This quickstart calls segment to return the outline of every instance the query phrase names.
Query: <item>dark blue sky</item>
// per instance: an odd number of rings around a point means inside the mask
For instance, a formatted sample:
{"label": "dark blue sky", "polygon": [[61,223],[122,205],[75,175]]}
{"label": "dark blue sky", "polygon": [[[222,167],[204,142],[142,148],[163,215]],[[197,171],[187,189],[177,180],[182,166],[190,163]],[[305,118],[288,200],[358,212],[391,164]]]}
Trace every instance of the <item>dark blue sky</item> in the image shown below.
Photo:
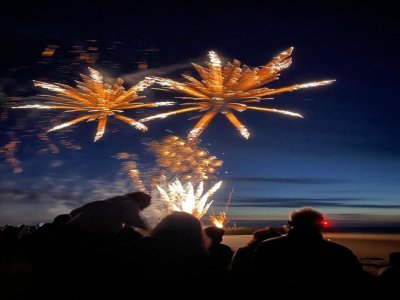
{"label": "dark blue sky", "polygon": [[[394,7],[384,2],[347,1],[324,4],[287,2],[283,4],[245,1],[242,5],[220,2],[212,4],[176,2],[160,4],[153,1],[136,1],[132,3],[106,2],[93,5],[70,1],[68,5],[39,3],[26,7],[19,4],[3,15],[0,22],[1,59],[0,64],[1,130],[0,147],[16,137],[20,142],[17,155],[25,172],[13,174],[13,167],[2,158],[0,162],[0,223],[35,222],[48,219],[83,202],[132,189],[121,170],[121,162],[111,156],[123,151],[138,153],[146,163],[143,142],[165,136],[169,130],[184,137],[195,121],[187,121],[188,114],[149,123],[149,131],[143,134],[118,122],[111,122],[105,137],[97,144],[92,143],[95,127],[93,123],[76,126],[73,131],[48,135],[61,151],[56,154],[42,150],[49,146],[35,135],[51,121],[44,112],[10,111],[6,104],[18,97],[23,101],[38,101],[34,97],[39,91],[33,88],[31,79],[71,83],[90,66],[98,68],[111,77],[122,76],[128,84],[145,75],[161,75],[180,80],[179,74],[191,69],[189,62],[204,63],[208,50],[215,50],[227,60],[235,58],[252,67],[264,64],[282,50],[294,45],[293,63],[271,87],[276,87],[322,79],[337,79],[334,85],[279,95],[268,106],[300,112],[305,118],[299,119],[259,112],[248,112],[238,115],[252,133],[250,140],[245,141],[221,115],[216,119],[202,137],[202,145],[225,162],[219,176],[225,184],[216,196],[217,202],[223,206],[232,187],[234,191],[230,212],[232,220],[254,219],[283,220],[293,207],[312,206],[320,209],[338,224],[387,224],[400,223],[400,132],[398,87],[399,83],[398,69],[399,23]],[[95,65],[77,62],[75,54],[70,51],[77,45],[84,49],[96,45],[98,58]],[[52,59],[44,59],[40,54],[47,45],[60,45]],[[83,148],[78,151],[62,146],[62,140],[72,140]],[[169,99],[169,94],[147,91],[147,98]],[[138,61],[148,63],[148,70],[138,74]]]}

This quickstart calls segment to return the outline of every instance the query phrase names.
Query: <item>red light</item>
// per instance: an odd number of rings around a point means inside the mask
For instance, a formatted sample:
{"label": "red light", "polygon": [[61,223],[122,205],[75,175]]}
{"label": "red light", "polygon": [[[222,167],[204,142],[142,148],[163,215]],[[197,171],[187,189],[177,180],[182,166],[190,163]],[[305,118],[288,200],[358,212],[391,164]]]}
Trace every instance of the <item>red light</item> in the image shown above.
{"label": "red light", "polygon": [[324,219],[322,222],[323,227],[328,227],[329,225],[329,223],[327,219]]}

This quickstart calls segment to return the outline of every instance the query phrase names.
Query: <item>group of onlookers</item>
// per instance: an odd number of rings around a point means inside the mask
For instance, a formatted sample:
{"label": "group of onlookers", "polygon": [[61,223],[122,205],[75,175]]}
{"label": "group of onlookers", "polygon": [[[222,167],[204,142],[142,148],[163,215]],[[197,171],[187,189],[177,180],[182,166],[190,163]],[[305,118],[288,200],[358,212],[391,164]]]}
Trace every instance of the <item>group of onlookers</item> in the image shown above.
{"label": "group of onlookers", "polygon": [[151,198],[146,194],[137,192],[101,201],[91,202],[64,215],[57,216],[52,222],[37,226],[5,226],[0,229],[0,293],[0,299],[133,299],[137,298],[192,299],[208,298],[223,299],[239,298],[282,299],[360,299],[385,298],[395,292],[400,280],[400,253],[391,253],[390,265],[380,271],[377,277],[365,274],[358,259],[348,248],[324,239],[321,233],[325,219],[321,213],[311,208],[304,208],[294,211],[289,215],[288,232],[284,234],[276,228],[266,228],[255,231],[252,240],[245,246],[234,251],[222,242],[225,230],[212,226],[204,228],[199,220],[190,214],[176,211],[163,219],[150,231],[138,213],[150,204]]}

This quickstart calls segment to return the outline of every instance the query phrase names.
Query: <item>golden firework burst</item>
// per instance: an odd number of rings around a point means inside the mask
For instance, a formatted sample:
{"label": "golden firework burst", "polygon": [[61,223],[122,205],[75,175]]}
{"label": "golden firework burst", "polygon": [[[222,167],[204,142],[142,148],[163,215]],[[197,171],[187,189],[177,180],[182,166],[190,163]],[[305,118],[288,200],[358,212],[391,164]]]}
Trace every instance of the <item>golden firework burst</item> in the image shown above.
{"label": "golden firework burst", "polygon": [[140,122],[146,122],[154,119],[163,118],[173,115],[196,111],[201,112],[200,119],[188,135],[189,140],[197,139],[201,135],[212,120],[218,113],[222,113],[239,131],[246,139],[249,138],[250,134],[246,127],[237,118],[233,112],[242,112],[248,109],[259,111],[278,113],[303,118],[300,114],[288,111],[248,105],[248,103],[258,102],[273,98],[264,98],[280,93],[301,89],[331,84],[335,80],[327,80],[293,85],[276,89],[271,89],[263,86],[274,81],[279,79],[279,72],[289,67],[292,60],[290,56],[294,48],[291,48],[282,52],[261,68],[250,68],[236,60],[223,66],[220,58],[213,50],[208,53],[209,60],[206,68],[196,64],[192,64],[201,77],[201,81],[187,75],[181,75],[188,81],[182,83],[167,79],[155,77],[156,82],[161,85],[163,90],[179,92],[188,95],[188,97],[180,97],[183,101],[181,104],[189,107],[155,115],[140,120]]}
{"label": "golden firework burst", "polygon": [[223,165],[223,161],[219,160],[214,156],[210,155],[207,149],[199,147],[198,143],[191,143],[183,139],[176,136],[168,136],[160,141],[154,141],[149,144],[149,150],[154,153],[156,157],[156,161],[159,171],[159,175],[163,175],[184,180],[189,180],[195,183],[200,181],[207,180]]}
{"label": "golden firework burst", "polygon": [[98,120],[98,126],[94,141],[99,140],[104,134],[108,118],[112,116],[119,120],[129,124],[139,130],[146,131],[147,127],[139,121],[123,115],[124,110],[151,107],[165,106],[175,104],[172,102],[162,102],[142,103],[134,101],[145,97],[137,95],[153,83],[153,79],[147,78],[127,90],[123,86],[123,80],[119,78],[111,85],[104,82],[103,74],[89,67],[90,76],[81,74],[83,82],[77,81],[77,88],[58,83],[48,83],[40,81],[34,81],[34,85],[57,93],[56,95],[43,95],[50,98],[56,102],[47,102],[43,104],[33,104],[14,107],[12,108],[39,109],[61,109],[68,113],[83,112],[86,113],[67,122],[63,123],[52,128],[48,131],[53,131],[61,129],[83,121],[91,121]]}

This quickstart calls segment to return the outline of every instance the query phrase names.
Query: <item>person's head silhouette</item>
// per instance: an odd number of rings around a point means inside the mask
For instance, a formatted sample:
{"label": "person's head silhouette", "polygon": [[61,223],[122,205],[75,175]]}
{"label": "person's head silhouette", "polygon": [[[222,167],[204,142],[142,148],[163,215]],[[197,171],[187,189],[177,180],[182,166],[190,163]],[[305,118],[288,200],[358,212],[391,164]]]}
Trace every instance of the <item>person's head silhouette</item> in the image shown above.
{"label": "person's head silhouette", "polygon": [[255,246],[259,244],[261,242],[267,239],[268,239],[281,236],[281,233],[276,229],[268,227],[260,229],[259,229],[254,232],[253,234],[253,238],[248,244],[248,246]]}
{"label": "person's head silhouette", "polygon": [[400,252],[393,252],[389,254],[389,263],[394,266],[400,267]]}
{"label": "person's head silhouette", "polygon": [[151,196],[143,192],[137,191],[139,192],[134,192],[126,194],[126,196],[130,198],[136,202],[141,210],[142,210],[149,206],[151,202]]}
{"label": "person's head silhouette", "polygon": [[322,230],[324,226],[324,215],[316,210],[312,208],[308,207],[304,207],[297,210],[292,211],[289,215],[289,219],[288,223],[291,229],[298,231],[307,232],[318,232]]}
{"label": "person's head silhouette", "polygon": [[219,228],[215,226],[210,226],[206,228],[205,227],[204,231],[206,235],[210,238],[213,244],[218,244],[222,242],[223,236],[225,234],[225,230],[221,228]]}
{"label": "person's head silhouette", "polygon": [[151,236],[175,245],[177,249],[178,248],[186,249],[187,248],[195,249],[205,252],[206,248],[205,243],[204,236],[201,223],[196,217],[188,213],[184,212],[174,212],[166,217],[152,230]]}

